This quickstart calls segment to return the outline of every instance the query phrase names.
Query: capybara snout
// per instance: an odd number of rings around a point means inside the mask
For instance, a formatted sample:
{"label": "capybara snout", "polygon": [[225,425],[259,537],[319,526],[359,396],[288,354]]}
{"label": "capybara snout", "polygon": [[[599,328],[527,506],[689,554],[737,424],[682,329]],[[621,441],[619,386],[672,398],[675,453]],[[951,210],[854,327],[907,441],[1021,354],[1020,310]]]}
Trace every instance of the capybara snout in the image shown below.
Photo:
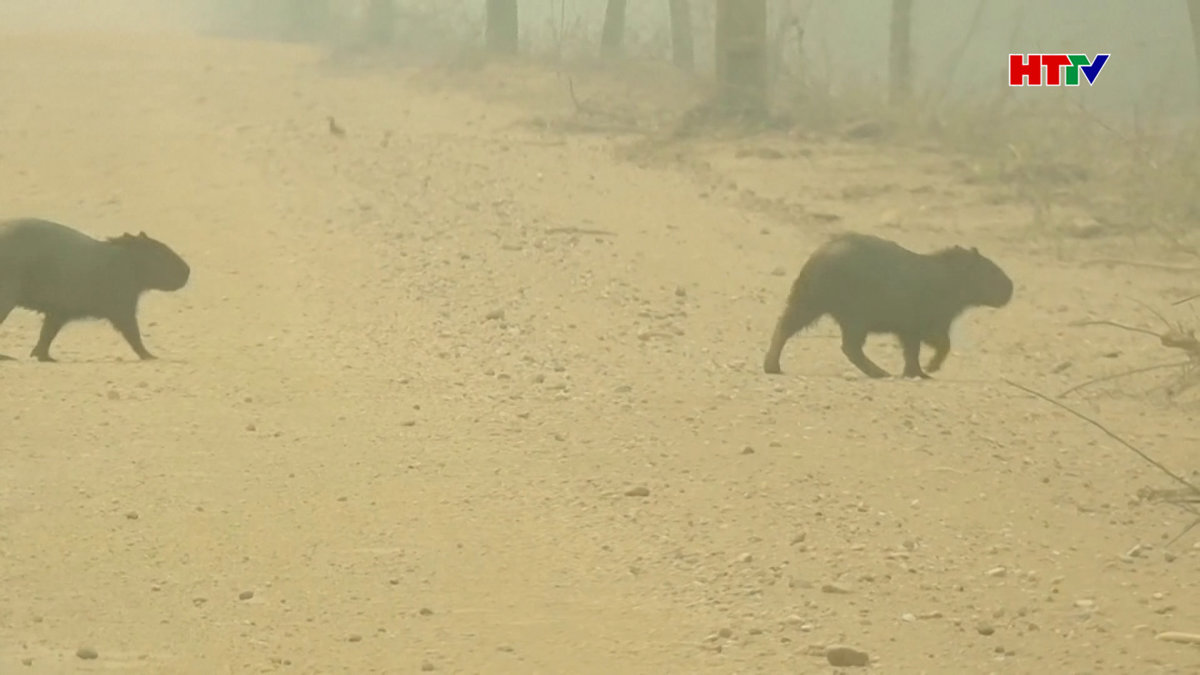
{"label": "capybara snout", "polygon": [[108,240],[128,250],[131,259],[137,268],[139,280],[145,288],[169,292],[179,290],[186,285],[190,277],[190,267],[176,252],[161,242],[151,238],[143,231],[137,235],[125,234]]}
{"label": "capybara snout", "polygon": [[1012,299],[1014,288],[1012,280],[995,262],[984,256],[974,247],[967,249],[956,246],[936,254],[945,257],[950,266],[954,268],[954,277],[962,283],[961,288],[969,305],[980,305],[995,308],[1005,307]]}

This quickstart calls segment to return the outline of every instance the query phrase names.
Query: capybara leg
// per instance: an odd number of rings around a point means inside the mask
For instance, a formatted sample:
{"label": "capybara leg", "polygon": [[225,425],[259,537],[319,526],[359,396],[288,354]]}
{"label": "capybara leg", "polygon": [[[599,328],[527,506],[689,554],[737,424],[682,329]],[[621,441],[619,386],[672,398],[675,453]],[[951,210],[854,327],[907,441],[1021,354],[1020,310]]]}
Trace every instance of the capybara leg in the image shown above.
{"label": "capybara leg", "polygon": [[921,340],[915,336],[901,336],[900,340],[902,348],[904,360],[904,367],[903,376],[906,377],[928,379],[931,377],[922,370],[919,359],[921,344]]}
{"label": "capybara leg", "polygon": [[951,347],[950,337],[948,332],[933,338],[927,338],[926,343],[933,347],[935,352],[926,366],[926,371],[931,373],[939,370],[950,353]]}
{"label": "capybara leg", "polygon": [[55,360],[50,356],[49,349],[51,344],[66,322],[62,317],[54,314],[46,314],[44,318],[38,341],[31,353],[31,355],[41,362],[54,362]]}
{"label": "capybara leg", "polygon": [[888,373],[868,358],[863,351],[867,336],[867,331],[855,328],[849,328],[842,326],[842,350],[845,356],[861,371],[868,376],[874,378],[888,377]]}
{"label": "capybara leg", "polygon": [[138,324],[135,316],[131,315],[112,320],[113,326],[117,329],[140,359],[145,360],[151,360],[157,358],[147,350],[142,341]]}
{"label": "capybara leg", "polygon": [[[15,298],[16,293],[15,286],[6,283],[0,279],[0,324],[2,324],[15,306],[16,305]],[[0,360],[15,360],[11,356],[0,354]]]}
{"label": "capybara leg", "polygon": [[784,347],[790,338],[819,318],[820,314],[811,310],[801,309],[789,304],[777,322],[772,337],[771,342],[763,363],[764,372],[770,374],[781,374],[780,358]]}

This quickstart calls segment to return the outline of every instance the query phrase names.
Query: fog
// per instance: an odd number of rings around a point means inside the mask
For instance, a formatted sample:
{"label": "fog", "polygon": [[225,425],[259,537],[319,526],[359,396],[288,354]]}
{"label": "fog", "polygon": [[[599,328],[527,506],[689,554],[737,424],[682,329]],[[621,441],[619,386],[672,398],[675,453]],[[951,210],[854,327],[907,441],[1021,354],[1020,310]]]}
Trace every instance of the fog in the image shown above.
{"label": "fog", "polygon": [[[0,0],[0,673],[597,673],[1200,673],[1200,530],[1195,530],[1196,415],[1199,411],[1200,167],[1195,60],[1185,2],[913,0],[913,94],[890,89],[891,0],[769,1],[767,104],[753,86],[761,69],[718,83],[714,2],[691,0],[696,68],[674,63],[669,1],[631,2],[621,49],[600,52],[605,1],[520,0],[519,53],[486,45],[483,0],[397,0],[390,32],[368,22],[368,0]],[[1094,86],[1009,88],[1005,74],[1009,52],[1112,54]]]}

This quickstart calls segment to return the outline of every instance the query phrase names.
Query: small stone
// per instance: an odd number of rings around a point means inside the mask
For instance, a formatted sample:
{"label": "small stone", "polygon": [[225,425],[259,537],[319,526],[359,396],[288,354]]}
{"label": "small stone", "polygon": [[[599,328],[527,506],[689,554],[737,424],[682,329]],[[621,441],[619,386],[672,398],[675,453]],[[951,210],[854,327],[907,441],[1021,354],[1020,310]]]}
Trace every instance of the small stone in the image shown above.
{"label": "small stone", "polygon": [[362,641],[362,636],[358,634],[350,634],[347,639],[350,642],[354,643]]}
{"label": "small stone", "polygon": [[753,556],[749,553],[743,553],[738,557],[738,561],[742,563],[747,563],[752,562]]}
{"label": "small stone", "polygon": [[681,286],[676,286],[675,293],[676,297],[682,298],[686,297],[687,293],[686,289]]}
{"label": "small stone", "polygon": [[915,614],[909,613],[904,613],[901,617],[902,620],[906,622],[914,622],[917,618]]}
{"label": "small stone", "polygon": [[979,634],[986,636],[992,636],[995,632],[995,628],[991,624],[984,622],[977,624],[976,629]]}
{"label": "small stone", "polygon": [[115,389],[113,390],[109,390],[106,397],[110,400],[120,400],[120,393]]}
{"label": "small stone", "polygon": [[747,445],[742,449],[741,454],[745,455],[754,454],[755,450],[754,451],[753,447]]}
{"label": "small stone", "polygon": [[125,517],[129,520],[136,520],[139,518],[139,514],[135,511],[130,511],[125,514]]}
{"label": "small stone", "polygon": [[33,662],[32,658],[27,657],[21,659],[21,664],[27,666],[27,667],[32,666]]}
{"label": "small stone", "polygon": [[1004,566],[999,566],[988,570],[985,574],[990,577],[999,578],[1004,578],[1007,574],[1007,570]]}
{"label": "small stone", "polygon": [[250,423],[245,426],[246,431],[252,432],[256,431],[256,425],[252,423]]}
{"label": "small stone", "polygon": [[489,312],[485,315],[485,320],[498,320],[503,319],[505,315],[505,311],[502,309],[496,309]]}
{"label": "small stone", "polygon": [[430,616],[434,614],[433,610],[429,608],[421,608],[418,613],[422,616]]}
{"label": "small stone", "polygon": [[1095,602],[1090,599],[1079,599],[1074,603],[1077,608],[1084,609],[1091,609],[1095,606]]}
{"label": "small stone", "polygon": [[828,583],[823,585],[821,589],[823,593],[838,594],[848,594],[853,591],[846,585],[838,583]]}
{"label": "small stone", "polygon": [[76,651],[76,655],[79,659],[86,660],[93,660],[98,658],[99,654],[94,648],[88,647],[81,647]]}
{"label": "small stone", "polygon": [[783,276],[787,274],[787,270],[782,267],[776,267],[772,269],[771,274],[773,276]]}
{"label": "small stone", "polygon": [[1200,644],[1200,634],[1196,633],[1190,633],[1170,631],[1157,634],[1155,637],[1157,640],[1188,644]]}
{"label": "small stone", "polygon": [[644,486],[638,486],[631,488],[625,492],[625,496],[634,497],[645,497],[649,496],[650,492],[648,488]]}
{"label": "small stone", "polygon": [[243,601],[251,599],[255,596],[254,591],[248,590],[246,591],[242,591],[238,596],[239,600],[243,600]]}
{"label": "small stone", "polygon": [[726,626],[725,628],[721,628],[718,632],[718,635],[722,638],[730,638],[732,635],[732,630]]}
{"label": "small stone", "polygon": [[431,672],[436,669],[433,663],[427,660],[422,662],[421,669],[424,672]]}
{"label": "small stone", "polygon": [[803,618],[796,614],[792,614],[787,617],[784,621],[788,624],[793,625],[799,625],[804,623]]}
{"label": "small stone", "polygon": [[835,667],[864,667],[869,665],[870,660],[869,656],[866,652],[848,646],[840,645],[833,645],[826,648],[825,655],[828,662]]}

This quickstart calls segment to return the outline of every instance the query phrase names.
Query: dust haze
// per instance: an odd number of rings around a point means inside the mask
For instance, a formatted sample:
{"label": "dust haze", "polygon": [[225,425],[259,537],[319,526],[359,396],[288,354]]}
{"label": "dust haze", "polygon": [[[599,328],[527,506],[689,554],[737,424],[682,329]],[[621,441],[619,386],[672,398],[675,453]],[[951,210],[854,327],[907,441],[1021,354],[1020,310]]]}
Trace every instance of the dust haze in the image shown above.
{"label": "dust haze", "polygon": [[[484,0],[397,0],[385,26],[380,3],[193,0],[7,0],[0,12],[0,218],[45,217],[100,238],[143,232],[170,245],[192,268],[186,288],[143,295],[138,319],[153,361],[140,361],[105,322],[71,322],[54,343],[56,364],[30,358],[42,317],[17,307],[0,326],[0,471],[0,672],[293,673],[1200,673],[1200,527],[1194,530],[1197,475],[1196,300],[1200,287],[1196,69],[1188,2],[913,1],[911,95],[890,96],[891,1],[768,2],[765,107],[754,116],[723,113],[713,3],[628,3],[623,40],[601,53],[605,1],[519,2],[518,55],[487,49]],[[919,252],[975,246],[1014,280],[1011,304],[970,310],[953,325],[953,351],[933,380],[865,377],[842,353],[838,325],[826,317],[788,342],[779,374],[764,374],[764,356],[793,280],[809,255],[835,232],[869,232]],[[1009,52],[1113,54],[1093,86],[1008,88],[1005,72]],[[672,37],[671,5],[690,7],[694,68],[681,65]],[[890,374],[904,361],[894,336],[871,335],[865,353]],[[1161,464],[1159,468],[1054,401],[1070,406]]]}

